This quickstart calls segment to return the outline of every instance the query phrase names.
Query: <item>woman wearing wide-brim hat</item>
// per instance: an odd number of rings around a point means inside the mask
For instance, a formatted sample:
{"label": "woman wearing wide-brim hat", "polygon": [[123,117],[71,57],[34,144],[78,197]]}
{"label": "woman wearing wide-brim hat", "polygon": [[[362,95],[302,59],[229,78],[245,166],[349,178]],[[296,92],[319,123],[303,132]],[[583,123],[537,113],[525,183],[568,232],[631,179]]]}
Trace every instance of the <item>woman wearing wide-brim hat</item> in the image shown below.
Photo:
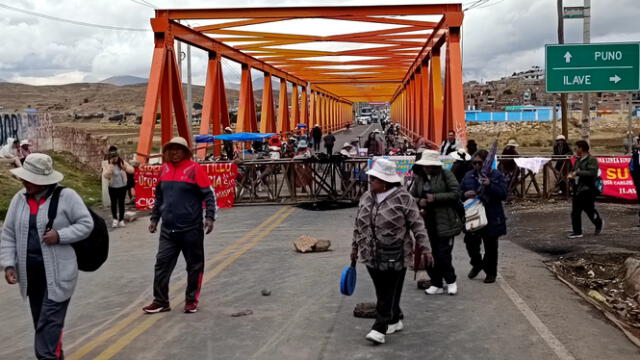
{"label": "woman wearing wide-brim hat", "polygon": [[465,174],[473,169],[471,162],[471,157],[464,148],[458,148],[457,151],[449,154],[455,161],[452,166],[451,171],[454,175],[459,184],[461,182]]}
{"label": "woman wearing wide-brim hat", "polygon": [[4,269],[6,281],[10,284],[18,283],[22,297],[28,298],[35,330],[35,353],[37,359],[57,359],[62,353],[61,342],[63,325],[70,299],[74,292],[78,275],[78,270],[75,252],[70,244],[87,238],[93,229],[93,220],[87,208],[78,194],[70,188],[64,188],[60,194],[56,217],[51,230],[46,231],[51,194],[57,185],[65,177],[59,172],[54,170],[52,158],[45,154],[33,153],[26,157],[23,167],[9,170],[22,181],[24,188],[13,197],[6,216],[0,243],[0,269]]}
{"label": "woman wearing wide-brim hat", "polygon": [[385,335],[394,333],[403,329],[403,325],[400,319],[400,298],[407,267],[411,262],[414,245],[411,235],[412,232],[418,248],[424,249],[428,264],[432,262],[431,255],[424,224],[414,199],[401,185],[401,178],[397,175],[395,163],[385,159],[376,159],[368,173],[370,180],[370,189],[361,197],[355,223],[351,259],[353,261],[357,260],[359,255],[361,262],[365,264],[375,286],[377,300],[375,321],[370,332],[366,335],[366,339],[374,343],[381,344],[385,342]]}
{"label": "woman wearing wide-brim hat", "polygon": [[445,294],[445,284],[447,294],[456,295],[458,290],[455,270],[452,263],[452,256],[454,237],[461,233],[464,225],[459,212],[460,200],[460,195],[458,182],[452,172],[442,168],[443,164],[439,158],[439,152],[434,150],[424,150],[420,159],[413,166],[414,180],[410,192],[415,197],[422,212],[434,258],[434,266],[426,269],[431,279],[431,285],[426,291],[427,295]]}

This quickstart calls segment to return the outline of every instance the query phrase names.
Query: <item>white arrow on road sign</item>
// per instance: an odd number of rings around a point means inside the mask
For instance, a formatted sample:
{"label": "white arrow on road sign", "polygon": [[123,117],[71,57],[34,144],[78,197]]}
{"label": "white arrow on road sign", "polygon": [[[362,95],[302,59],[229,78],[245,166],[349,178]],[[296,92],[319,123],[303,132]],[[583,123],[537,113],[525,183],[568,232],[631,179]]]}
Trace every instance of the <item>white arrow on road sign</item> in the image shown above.
{"label": "white arrow on road sign", "polygon": [[622,80],[617,74],[612,77],[609,77],[609,81],[613,82],[617,84],[620,80]]}
{"label": "white arrow on road sign", "polygon": [[566,63],[570,63],[572,57],[571,53],[567,51],[564,56],[564,57],[566,61]]}

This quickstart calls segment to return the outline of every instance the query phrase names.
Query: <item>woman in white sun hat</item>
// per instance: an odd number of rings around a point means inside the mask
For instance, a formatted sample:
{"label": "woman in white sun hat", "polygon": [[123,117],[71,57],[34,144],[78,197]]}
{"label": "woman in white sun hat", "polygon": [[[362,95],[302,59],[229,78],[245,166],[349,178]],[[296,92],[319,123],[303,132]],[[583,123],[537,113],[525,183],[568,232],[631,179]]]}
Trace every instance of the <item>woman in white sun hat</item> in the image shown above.
{"label": "woman in white sun hat", "polygon": [[406,270],[411,261],[414,247],[411,232],[416,240],[418,248],[424,249],[428,264],[433,263],[424,224],[414,199],[401,185],[401,178],[397,175],[395,163],[385,159],[376,159],[368,173],[370,180],[370,189],[361,197],[355,223],[351,258],[353,262],[360,256],[361,262],[365,264],[375,286],[377,301],[376,309],[377,315],[371,330],[366,336],[367,340],[380,344],[385,343],[385,336],[404,329],[400,318],[401,312],[399,304]]}
{"label": "woman in white sun hat", "polygon": [[0,269],[4,269],[6,282],[10,284],[18,284],[22,297],[28,298],[35,330],[35,353],[37,359],[52,359],[63,358],[61,341],[64,322],[68,306],[76,285],[78,269],[75,251],[70,244],[87,238],[93,229],[93,220],[87,208],[78,194],[70,188],[64,188],[60,194],[58,210],[51,230],[47,231],[48,213],[51,195],[59,182],[63,180],[63,175],[53,169],[51,157],[45,154],[33,153],[26,157],[23,167],[10,171],[22,181],[24,188],[15,195],[10,203],[2,232],[0,244]]}
{"label": "woman in white sun hat", "polygon": [[466,148],[460,148],[455,152],[451,153],[450,155],[455,161],[452,166],[451,171],[455,176],[459,184],[464,177],[465,174],[473,169],[471,162],[471,155],[467,153]]}
{"label": "woman in white sun hat", "polygon": [[431,280],[431,285],[426,291],[427,295],[445,294],[445,284],[447,294],[456,295],[458,290],[455,270],[452,264],[452,254],[454,242],[454,237],[461,233],[464,225],[459,210],[461,210],[459,185],[453,173],[442,168],[443,164],[439,159],[440,155],[437,150],[424,150],[420,159],[415,164],[413,168],[414,176],[414,181],[410,190],[423,214],[430,243],[434,257],[434,268],[426,268]]}

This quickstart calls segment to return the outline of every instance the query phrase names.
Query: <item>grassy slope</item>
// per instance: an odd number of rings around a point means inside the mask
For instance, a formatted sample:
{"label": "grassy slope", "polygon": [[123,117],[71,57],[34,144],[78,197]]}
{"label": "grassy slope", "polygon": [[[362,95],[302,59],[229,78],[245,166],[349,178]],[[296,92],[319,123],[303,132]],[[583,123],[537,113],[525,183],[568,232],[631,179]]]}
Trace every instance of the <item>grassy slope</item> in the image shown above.
{"label": "grassy slope", "polygon": [[[101,201],[101,180],[99,175],[76,161],[74,157],[68,153],[49,153],[53,158],[54,164],[54,168],[65,175],[62,185],[72,188],[80,194],[88,205],[93,205]],[[20,181],[15,178],[8,170],[9,168],[3,166],[0,170],[0,210],[0,219],[4,219],[10,202],[15,193],[22,188]]]}

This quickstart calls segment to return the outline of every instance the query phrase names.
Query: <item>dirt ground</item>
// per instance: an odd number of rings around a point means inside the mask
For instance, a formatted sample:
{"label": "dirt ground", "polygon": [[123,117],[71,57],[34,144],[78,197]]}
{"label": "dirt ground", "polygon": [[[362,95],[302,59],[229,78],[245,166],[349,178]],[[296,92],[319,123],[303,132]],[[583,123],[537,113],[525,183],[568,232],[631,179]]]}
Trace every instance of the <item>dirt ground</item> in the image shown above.
{"label": "dirt ground", "polygon": [[618,321],[611,320],[623,329],[626,335],[640,343],[640,304],[624,292],[624,262],[627,258],[640,256],[640,219],[638,215],[640,208],[637,204],[598,203],[596,207],[605,221],[605,230],[598,237],[593,234],[593,225],[583,215],[583,230],[585,237],[581,239],[566,239],[571,227],[570,215],[571,207],[570,200],[555,199],[550,201],[522,201],[512,203],[509,207],[509,239],[513,242],[545,257],[547,268],[581,296],[595,307]]}
{"label": "dirt ground", "polygon": [[509,239],[523,247],[540,254],[552,257],[563,256],[567,257],[575,254],[586,253],[603,253],[620,250],[640,251],[640,232],[638,212],[640,208],[637,204],[606,203],[598,202],[596,206],[605,222],[604,232],[598,236],[593,235],[594,227],[583,214],[583,226],[584,238],[578,239],[567,239],[566,235],[571,231],[571,223],[570,219],[571,205],[570,200],[554,199],[548,201],[521,201],[515,202],[508,207]]}
{"label": "dirt ground", "polygon": [[556,260],[546,262],[547,267],[563,281],[573,285],[572,289],[580,294],[600,310],[613,316],[620,321],[623,328],[635,339],[640,342],[640,305],[632,293],[625,291],[625,262],[629,257],[637,259],[638,253],[612,253],[610,254],[585,254],[573,256],[568,258],[562,257]]}

